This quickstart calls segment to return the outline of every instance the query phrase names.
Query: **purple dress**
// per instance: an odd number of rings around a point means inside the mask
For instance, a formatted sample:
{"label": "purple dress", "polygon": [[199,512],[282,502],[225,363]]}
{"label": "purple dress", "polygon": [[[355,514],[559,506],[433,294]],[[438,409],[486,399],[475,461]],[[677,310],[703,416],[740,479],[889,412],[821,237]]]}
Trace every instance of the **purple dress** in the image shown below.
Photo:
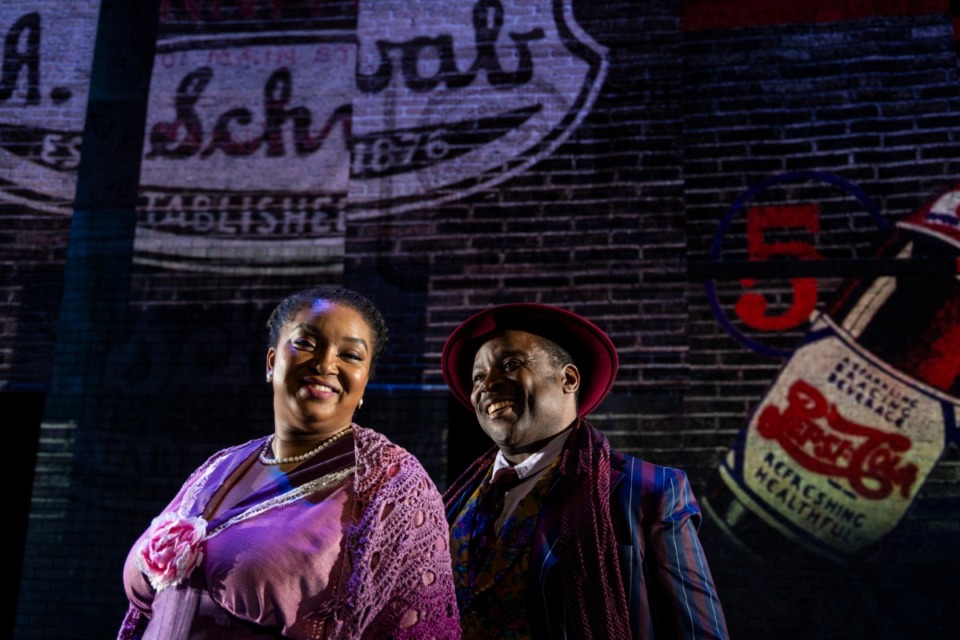
{"label": "purple dress", "polygon": [[184,518],[209,517],[201,545],[202,559],[179,583],[155,589],[137,562],[138,552],[151,531],[145,532],[131,550],[124,568],[124,584],[131,605],[118,637],[125,639],[207,640],[214,638],[460,638],[447,542],[448,533],[437,489],[414,457],[377,433],[354,425],[354,436],[342,439],[287,474],[275,470],[274,478],[257,486],[235,505],[216,508],[236,479],[253,464],[267,439],[259,439],[215,454],[190,477],[166,511]]}

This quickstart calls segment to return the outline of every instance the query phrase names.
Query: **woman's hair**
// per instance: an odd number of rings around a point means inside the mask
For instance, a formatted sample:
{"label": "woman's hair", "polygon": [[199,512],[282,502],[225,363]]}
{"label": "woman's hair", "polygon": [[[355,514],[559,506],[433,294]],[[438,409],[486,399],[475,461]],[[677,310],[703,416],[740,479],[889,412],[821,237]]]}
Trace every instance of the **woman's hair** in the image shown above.
{"label": "woman's hair", "polygon": [[266,325],[269,332],[269,347],[277,347],[282,329],[289,322],[303,309],[312,306],[316,300],[320,299],[350,307],[361,315],[373,334],[373,345],[370,371],[372,375],[375,366],[384,352],[389,338],[389,332],[385,321],[379,310],[364,296],[352,290],[332,285],[326,285],[300,291],[290,295],[277,305],[271,314]]}

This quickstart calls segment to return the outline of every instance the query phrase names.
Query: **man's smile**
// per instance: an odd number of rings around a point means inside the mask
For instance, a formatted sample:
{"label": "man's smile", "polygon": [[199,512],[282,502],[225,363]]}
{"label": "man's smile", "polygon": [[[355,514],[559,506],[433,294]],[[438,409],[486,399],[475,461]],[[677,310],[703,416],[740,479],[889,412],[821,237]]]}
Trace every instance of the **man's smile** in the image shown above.
{"label": "man's smile", "polygon": [[501,401],[497,401],[492,403],[487,406],[485,411],[486,415],[491,416],[505,408],[512,407],[514,404],[514,402],[510,400],[505,400]]}

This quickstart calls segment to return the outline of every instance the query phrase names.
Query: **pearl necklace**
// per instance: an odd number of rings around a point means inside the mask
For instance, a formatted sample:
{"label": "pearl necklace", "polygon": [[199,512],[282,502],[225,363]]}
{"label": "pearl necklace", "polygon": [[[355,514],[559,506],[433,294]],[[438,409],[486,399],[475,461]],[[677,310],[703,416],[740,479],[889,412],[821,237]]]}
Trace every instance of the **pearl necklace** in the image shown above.
{"label": "pearl necklace", "polygon": [[270,448],[275,435],[271,435],[265,444],[259,455],[259,461],[265,465],[281,465],[302,462],[316,455],[322,450],[344,436],[351,431],[351,427],[348,426],[323,441],[314,449],[306,453],[300,455],[283,458],[270,458],[266,456]]}

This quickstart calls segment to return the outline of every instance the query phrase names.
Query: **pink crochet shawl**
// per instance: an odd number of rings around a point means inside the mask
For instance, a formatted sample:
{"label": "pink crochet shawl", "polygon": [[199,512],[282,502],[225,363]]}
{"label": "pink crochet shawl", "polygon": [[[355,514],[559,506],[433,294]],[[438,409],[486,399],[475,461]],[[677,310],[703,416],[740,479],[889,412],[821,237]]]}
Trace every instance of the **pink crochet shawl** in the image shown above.
{"label": "pink crochet shawl", "polygon": [[[377,432],[353,424],[355,449],[354,506],[346,536],[346,549],[350,556],[351,573],[338,601],[326,635],[328,639],[388,638],[407,639],[457,639],[461,636],[450,562],[449,535],[441,499],[434,484],[415,457]],[[131,605],[119,632],[118,640],[135,640],[141,636],[148,621],[145,614]]]}
{"label": "pink crochet shawl", "polygon": [[346,599],[337,615],[330,638],[460,638],[460,630],[450,564],[449,537],[442,502],[434,484],[413,456],[374,431],[356,427],[355,520],[346,534],[353,572],[349,580]]}

